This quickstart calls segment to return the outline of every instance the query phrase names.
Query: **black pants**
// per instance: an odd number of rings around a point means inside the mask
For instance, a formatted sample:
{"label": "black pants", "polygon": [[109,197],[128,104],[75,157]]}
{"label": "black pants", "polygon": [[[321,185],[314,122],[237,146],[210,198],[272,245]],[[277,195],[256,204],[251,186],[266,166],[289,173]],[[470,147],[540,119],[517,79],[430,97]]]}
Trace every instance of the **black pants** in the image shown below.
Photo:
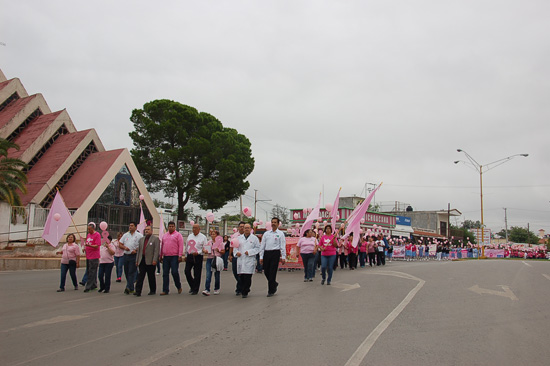
{"label": "black pants", "polygon": [[194,292],[199,292],[200,286],[201,276],[203,261],[203,255],[198,255],[188,254],[186,258],[185,273],[186,278],[191,291]]}
{"label": "black pants", "polygon": [[279,262],[281,254],[280,250],[267,250],[264,252],[263,263],[263,268],[265,276],[268,281],[268,294],[275,294],[277,290],[278,283],[276,282],[276,278],[278,270]]}
{"label": "black pants", "polygon": [[357,254],[355,253],[349,253],[349,265],[350,269],[356,269],[357,265]]}
{"label": "black pants", "polygon": [[145,259],[142,258],[141,262],[139,263],[138,270],[139,268],[138,275],[135,290],[137,294],[141,294],[145,277],[147,275],[149,285],[150,293],[156,293],[156,276],[155,278],[156,265],[145,265]]}
{"label": "black pants", "polygon": [[383,252],[378,252],[376,253],[377,257],[377,266],[381,265],[385,265],[385,253]]}
{"label": "black pants", "polygon": [[237,295],[242,293],[242,284],[240,275],[237,274],[237,257],[233,257],[232,260],[232,270],[234,277],[236,281],[236,287],[235,291]]}
{"label": "black pants", "polygon": [[[242,287],[242,292],[241,290],[242,295],[248,295],[248,294],[250,291],[250,289],[252,281],[252,274],[240,274],[240,283]],[[265,260],[264,263],[265,265]]]}
{"label": "black pants", "polygon": [[347,259],[347,255],[346,255],[343,253],[342,252],[339,256],[340,266],[341,269],[343,269],[348,266]]}
{"label": "black pants", "polygon": [[375,263],[376,261],[375,262],[376,253],[374,252],[369,252],[368,255],[369,260],[369,264],[371,267],[376,264]]}

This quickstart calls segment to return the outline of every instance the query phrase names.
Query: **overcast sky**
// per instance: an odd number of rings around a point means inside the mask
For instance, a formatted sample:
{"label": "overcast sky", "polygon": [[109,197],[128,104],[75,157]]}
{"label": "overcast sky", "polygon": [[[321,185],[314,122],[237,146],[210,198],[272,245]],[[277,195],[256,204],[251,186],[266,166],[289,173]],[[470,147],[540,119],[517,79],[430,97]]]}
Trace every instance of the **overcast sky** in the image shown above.
{"label": "overcast sky", "polygon": [[[259,199],[272,201],[258,204],[258,217],[263,220],[275,202],[291,209],[315,205],[319,192],[324,191],[326,202],[332,202],[340,186],[343,195],[364,194],[365,183],[384,183],[375,200],[386,204],[396,201],[410,203],[415,210],[446,209],[448,204],[464,213],[459,220],[480,218],[479,175],[470,167],[452,162],[466,157],[455,150],[461,147],[483,165],[517,153],[529,153],[529,158],[518,157],[484,174],[485,224],[496,232],[504,227],[504,207],[508,207],[508,225],[550,230],[550,2],[546,0],[485,0],[269,1],[23,1],[0,0],[0,66],[7,78],[20,77],[29,94],[42,93],[53,111],[66,108],[78,130],[95,128],[107,149],[132,148],[130,111],[154,99],[171,99],[216,116],[225,126],[235,128],[250,139],[256,164],[244,202],[252,208],[255,188]],[[215,215],[238,212],[238,203],[232,203]]]}

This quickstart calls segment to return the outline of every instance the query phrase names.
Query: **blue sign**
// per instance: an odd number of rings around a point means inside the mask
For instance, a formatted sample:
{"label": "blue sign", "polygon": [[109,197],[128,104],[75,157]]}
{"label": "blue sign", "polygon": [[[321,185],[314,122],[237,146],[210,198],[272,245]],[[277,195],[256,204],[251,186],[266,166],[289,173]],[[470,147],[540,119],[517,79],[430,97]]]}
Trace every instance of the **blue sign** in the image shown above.
{"label": "blue sign", "polygon": [[399,225],[410,226],[412,225],[411,218],[409,217],[400,216],[396,216],[396,224]]}

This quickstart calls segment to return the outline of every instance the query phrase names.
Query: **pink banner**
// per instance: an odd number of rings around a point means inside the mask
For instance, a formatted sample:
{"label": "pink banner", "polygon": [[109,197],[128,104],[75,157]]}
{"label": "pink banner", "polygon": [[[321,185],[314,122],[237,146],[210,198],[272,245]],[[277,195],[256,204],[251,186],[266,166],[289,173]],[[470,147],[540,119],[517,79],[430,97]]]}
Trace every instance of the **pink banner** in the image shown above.
{"label": "pink banner", "polygon": [[405,246],[394,246],[393,249],[393,258],[405,258]]}
{"label": "pink banner", "polygon": [[504,258],[504,249],[485,249],[485,256],[488,258]]}

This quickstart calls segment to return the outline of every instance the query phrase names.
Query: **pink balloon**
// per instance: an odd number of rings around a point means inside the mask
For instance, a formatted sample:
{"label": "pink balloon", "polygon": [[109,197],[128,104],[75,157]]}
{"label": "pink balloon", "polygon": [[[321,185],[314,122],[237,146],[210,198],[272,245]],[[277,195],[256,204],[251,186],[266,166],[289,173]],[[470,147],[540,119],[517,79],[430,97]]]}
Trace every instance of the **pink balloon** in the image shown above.
{"label": "pink balloon", "polygon": [[108,226],[108,224],[104,221],[102,221],[99,225],[100,229],[103,231],[107,230]]}
{"label": "pink balloon", "polygon": [[316,224],[315,222],[315,227],[318,228],[319,228],[320,223],[319,225],[318,221]]}
{"label": "pink balloon", "polygon": [[343,224],[342,222],[340,225],[340,228],[344,228],[345,226],[344,222]]}
{"label": "pink balloon", "polygon": [[338,220],[340,219],[340,215],[338,213],[336,216],[337,221]]}
{"label": "pink balloon", "polygon": [[192,226],[196,223],[192,220],[189,222],[191,226]]}
{"label": "pink balloon", "polygon": [[303,210],[304,215],[306,215],[308,211],[307,207],[306,209],[305,207]]}
{"label": "pink balloon", "polygon": [[140,201],[143,201],[145,197],[143,196],[145,195],[140,195],[139,197]]}
{"label": "pink balloon", "polygon": [[362,219],[361,217],[360,222],[362,225],[365,221],[365,219],[363,218]]}
{"label": "pink balloon", "polygon": [[239,246],[239,239],[236,237],[231,240],[231,242],[230,246],[234,248],[238,248]]}
{"label": "pink balloon", "polygon": [[272,230],[272,226],[271,223],[266,223],[265,227],[267,231],[268,230]]}
{"label": "pink balloon", "polygon": [[61,215],[59,213],[55,213],[53,216],[53,217],[55,221],[59,221],[61,219]]}
{"label": "pink balloon", "polygon": [[333,204],[328,203],[325,205],[325,209],[328,211],[332,211],[333,207]]}
{"label": "pink balloon", "polygon": [[252,214],[252,212],[250,208],[248,207],[244,207],[243,210],[243,214],[247,216],[248,217],[250,217]]}
{"label": "pink balloon", "polygon": [[297,222],[295,225],[296,228],[299,228],[300,226],[299,222],[298,224]]}
{"label": "pink balloon", "polygon": [[299,214],[298,213],[294,213],[293,217],[295,218],[293,219],[298,219],[299,218]]}
{"label": "pink balloon", "polygon": [[253,227],[256,227],[260,224],[256,221],[253,222]]}
{"label": "pink balloon", "polygon": [[234,233],[238,231],[238,229],[237,228],[233,228],[233,231]]}
{"label": "pink balloon", "polygon": [[259,226],[263,225],[263,221],[261,219],[258,223],[258,225],[261,225]]}
{"label": "pink balloon", "polygon": [[379,225],[373,224],[373,227],[375,230],[378,226]]}

